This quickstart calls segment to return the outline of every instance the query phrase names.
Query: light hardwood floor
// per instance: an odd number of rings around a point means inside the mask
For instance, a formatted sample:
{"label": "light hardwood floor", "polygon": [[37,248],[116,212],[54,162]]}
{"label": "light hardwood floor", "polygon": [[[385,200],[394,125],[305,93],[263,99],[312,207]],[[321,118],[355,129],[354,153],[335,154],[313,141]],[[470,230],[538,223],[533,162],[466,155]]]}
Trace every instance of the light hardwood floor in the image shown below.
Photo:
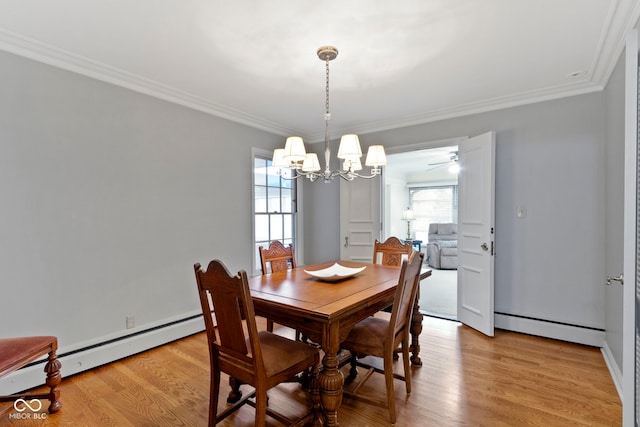
{"label": "light hardwood floor", "polygon": [[[396,381],[397,426],[599,426],[621,426],[621,404],[599,349],[498,330],[494,338],[488,338],[461,324],[425,316],[420,342],[423,366],[412,368],[413,392],[407,398],[402,381]],[[14,410],[10,403],[0,403],[0,425],[33,426],[206,426],[209,385],[209,363],[205,335],[201,333],[63,380],[61,384],[62,411],[39,421],[15,420],[8,417]],[[339,414],[341,427],[389,426],[387,409],[344,398]],[[277,390],[270,391],[270,404],[288,414],[302,414],[307,397],[297,384],[286,384]],[[234,416],[224,421],[220,426],[253,426],[254,409],[246,405]],[[371,393],[385,393],[382,375],[375,374],[360,391]],[[274,420],[268,419],[268,427],[281,425]]]}

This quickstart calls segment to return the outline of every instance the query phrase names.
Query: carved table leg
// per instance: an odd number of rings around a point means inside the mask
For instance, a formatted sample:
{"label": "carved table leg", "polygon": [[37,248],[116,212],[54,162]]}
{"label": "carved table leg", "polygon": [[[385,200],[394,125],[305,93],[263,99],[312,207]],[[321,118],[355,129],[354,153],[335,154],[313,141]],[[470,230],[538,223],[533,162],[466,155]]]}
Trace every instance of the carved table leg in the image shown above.
{"label": "carved table leg", "polygon": [[240,389],[241,382],[232,377],[229,377],[229,385],[231,389],[227,398],[227,403],[231,403],[230,404],[238,402],[241,398],[242,396],[242,392]]}
{"label": "carved table leg", "polygon": [[333,323],[325,330],[323,348],[325,355],[322,362],[323,368],[318,379],[321,396],[320,394],[324,417],[324,425],[330,427],[336,427],[339,425],[338,418],[338,409],[341,405],[343,394],[344,377],[342,373],[338,368],[339,364],[337,356],[340,344],[339,335],[339,325]]}
{"label": "carved table leg", "polygon": [[420,312],[419,308],[419,288],[418,290],[418,294],[415,300],[412,316],[411,324],[410,328],[411,338],[410,350],[412,355],[410,359],[412,364],[416,366],[422,366],[422,362],[419,356],[420,349],[419,340],[419,336],[422,331],[422,326],[423,316]]}
{"label": "carved table leg", "polygon": [[50,403],[48,411],[51,413],[58,412],[61,408],[61,403],[59,400],[60,392],[57,387],[61,381],[61,375],[60,371],[62,364],[57,358],[56,350],[52,350],[48,355],[48,360],[43,370],[47,373],[46,384],[50,389],[48,396]]}

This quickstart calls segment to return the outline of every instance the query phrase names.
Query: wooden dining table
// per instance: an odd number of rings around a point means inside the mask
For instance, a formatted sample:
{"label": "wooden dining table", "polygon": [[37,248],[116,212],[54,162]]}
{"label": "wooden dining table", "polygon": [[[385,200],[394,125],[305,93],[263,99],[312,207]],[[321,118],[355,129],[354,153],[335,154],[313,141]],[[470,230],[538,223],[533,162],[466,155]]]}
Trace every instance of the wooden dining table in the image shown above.
{"label": "wooden dining table", "polygon": [[[326,426],[338,426],[338,410],[341,405],[344,379],[339,367],[338,355],[341,343],[355,324],[392,304],[401,269],[374,264],[341,260],[306,266],[250,278],[249,282],[255,313],[279,324],[294,328],[313,341],[319,344],[324,352],[320,374],[318,380],[319,392],[318,417],[323,416],[322,424]],[[336,262],[345,267],[365,267],[364,270],[350,277],[335,281],[320,280],[305,272],[323,269],[331,266]],[[411,330],[411,360],[414,365],[420,365],[418,338],[422,328],[422,318],[416,298]],[[421,280],[431,275],[431,270],[422,270]]]}

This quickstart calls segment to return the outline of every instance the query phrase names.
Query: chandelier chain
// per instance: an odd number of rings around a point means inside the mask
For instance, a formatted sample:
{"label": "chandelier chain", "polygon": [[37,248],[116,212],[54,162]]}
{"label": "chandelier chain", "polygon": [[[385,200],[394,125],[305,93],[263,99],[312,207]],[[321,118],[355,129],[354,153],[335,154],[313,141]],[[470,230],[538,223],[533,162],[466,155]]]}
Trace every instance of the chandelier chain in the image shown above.
{"label": "chandelier chain", "polygon": [[326,116],[329,116],[325,118],[328,120],[330,116],[330,112],[329,107],[329,59],[325,59],[326,65],[326,87],[325,91],[326,99],[325,105],[326,111]]}
{"label": "chandelier chain", "polygon": [[329,96],[329,65],[330,59],[327,55],[325,58],[326,69],[325,102],[325,167],[324,176],[325,180],[330,179],[331,172],[330,169],[330,142],[329,123],[330,119]]}

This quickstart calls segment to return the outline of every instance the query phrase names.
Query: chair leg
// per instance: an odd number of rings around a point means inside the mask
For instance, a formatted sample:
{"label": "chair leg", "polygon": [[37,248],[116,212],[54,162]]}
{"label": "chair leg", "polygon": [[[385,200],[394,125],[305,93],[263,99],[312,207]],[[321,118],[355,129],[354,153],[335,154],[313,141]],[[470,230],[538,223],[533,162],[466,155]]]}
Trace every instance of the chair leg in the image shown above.
{"label": "chair leg", "polygon": [[357,375],[357,359],[356,354],[352,355],[350,361],[350,365],[351,365],[348,378],[349,380],[353,380]]}
{"label": "chair leg", "polygon": [[60,391],[56,388],[61,381],[61,375],[60,371],[61,367],[61,362],[57,359],[57,355],[55,351],[51,351],[48,355],[48,360],[44,368],[47,375],[46,380],[46,384],[50,389],[48,396],[50,402],[49,409],[48,409],[51,414],[59,411],[62,405],[59,400]]}
{"label": "chair leg", "polygon": [[393,383],[394,378],[393,371],[393,350],[390,354],[385,355],[384,360],[384,372],[388,405],[390,417],[390,422],[394,425],[396,421],[395,404],[394,384]]}
{"label": "chair leg", "polygon": [[266,330],[269,332],[273,332],[274,326],[274,322],[271,320],[267,319],[267,323]]}
{"label": "chair leg", "polygon": [[219,396],[220,386],[220,370],[212,368],[210,384],[210,391],[209,414],[209,426],[215,426],[217,422],[217,408]]}
{"label": "chair leg", "polygon": [[255,408],[256,412],[255,417],[255,426],[264,426],[266,421],[267,407],[268,398],[266,390],[261,389],[256,391],[256,395],[255,399],[256,401]]}
{"label": "chair leg", "polygon": [[315,364],[311,369],[311,373],[309,385],[309,397],[311,404],[312,410],[314,414],[314,424],[320,420],[322,415],[320,390],[319,383],[320,364]]}
{"label": "chair leg", "polygon": [[409,345],[408,334],[403,341],[402,346],[403,359],[404,369],[405,385],[407,394],[411,394],[411,377],[410,364],[409,349]]}

